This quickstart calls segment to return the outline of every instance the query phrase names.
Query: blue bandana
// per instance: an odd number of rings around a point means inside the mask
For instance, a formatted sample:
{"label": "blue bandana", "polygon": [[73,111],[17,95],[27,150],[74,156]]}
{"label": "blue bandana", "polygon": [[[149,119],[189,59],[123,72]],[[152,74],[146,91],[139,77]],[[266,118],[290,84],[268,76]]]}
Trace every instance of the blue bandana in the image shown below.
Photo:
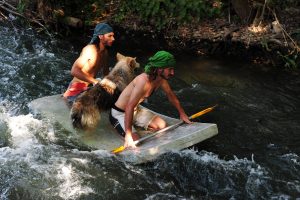
{"label": "blue bandana", "polygon": [[93,36],[89,44],[92,44],[99,43],[99,39],[98,36],[101,35],[102,35],[113,32],[113,31],[112,27],[105,23],[100,23],[98,24],[97,24],[94,30]]}

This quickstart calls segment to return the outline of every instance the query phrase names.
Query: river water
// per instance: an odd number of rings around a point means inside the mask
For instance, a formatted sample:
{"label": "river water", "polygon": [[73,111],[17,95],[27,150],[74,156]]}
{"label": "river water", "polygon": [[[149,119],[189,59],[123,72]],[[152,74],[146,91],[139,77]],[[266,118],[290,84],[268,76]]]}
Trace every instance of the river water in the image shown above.
{"label": "river water", "polygon": [[[63,92],[70,80],[70,68],[80,51],[79,45],[69,40],[59,40],[40,35],[32,30],[11,24],[0,24],[0,199],[163,199],[300,199],[300,111],[300,81],[299,76],[280,71],[269,71],[259,70],[253,65],[244,64],[236,58],[229,60],[196,58],[186,55],[177,55],[178,65],[175,76],[170,82],[187,113],[191,114],[215,104],[219,105],[216,110],[198,119],[202,122],[217,123],[219,130],[219,135],[183,151],[176,151],[165,154],[152,162],[141,165],[134,165],[127,163],[104,151],[92,151],[76,142],[73,136],[62,128],[46,120],[34,116],[28,108],[28,103],[34,99]],[[167,115],[179,117],[161,92],[157,92],[149,100],[146,106]],[[126,55],[137,56],[138,61],[143,65],[148,57],[153,51],[142,49],[138,46],[128,49],[124,38],[116,46]]]}

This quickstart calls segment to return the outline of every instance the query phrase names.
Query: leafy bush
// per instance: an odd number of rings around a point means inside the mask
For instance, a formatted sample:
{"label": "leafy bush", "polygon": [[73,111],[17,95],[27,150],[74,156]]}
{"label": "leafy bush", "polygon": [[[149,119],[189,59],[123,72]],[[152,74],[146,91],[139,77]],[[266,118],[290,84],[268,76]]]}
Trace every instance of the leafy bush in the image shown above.
{"label": "leafy bush", "polygon": [[140,20],[155,27],[160,30],[174,24],[192,23],[201,21],[202,19],[209,18],[213,17],[220,14],[221,7],[222,3],[218,0],[211,1],[207,0],[133,0],[129,1],[121,0],[119,9],[114,19],[119,22],[127,16],[132,15],[139,16]]}
{"label": "leafy bush", "polygon": [[298,66],[299,62],[297,62],[298,56],[299,55],[295,52],[291,54],[289,54],[283,55],[282,53],[278,52],[277,52],[279,56],[283,59],[285,69],[292,70],[298,69]]}

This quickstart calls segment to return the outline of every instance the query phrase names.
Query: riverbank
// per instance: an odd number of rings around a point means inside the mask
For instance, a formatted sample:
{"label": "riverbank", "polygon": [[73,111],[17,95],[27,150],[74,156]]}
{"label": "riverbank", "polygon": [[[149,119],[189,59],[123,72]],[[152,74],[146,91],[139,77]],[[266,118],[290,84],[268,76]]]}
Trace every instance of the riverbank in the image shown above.
{"label": "riverbank", "polygon": [[[24,4],[23,9],[18,9],[22,4],[11,1],[5,2],[0,6],[0,20],[9,19],[12,14],[20,18],[26,19],[40,30],[43,30],[49,34],[54,32],[63,37],[67,37],[80,33],[86,38],[82,41],[88,40],[96,23],[105,21],[110,23],[122,38],[127,38],[124,40],[130,40],[132,45],[137,47],[141,45],[147,49],[167,49],[173,52],[184,53],[199,56],[225,57],[238,59],[260,65],[292,71],[298,71],[300,60],[299,54],[300,30],[299,24],[300,16],[300,7],[298,3],[293,7],[289,5],[284,6],[280,4],[272,8],[268,7],[268,12],[255,12],[261,14],[261,18],[251,16],[251,12],[243,13],[243,9],[255,9],[254,3],[252,6],[244,4],[240,6],[239,1],[233,1],[229,4],[219,2],[216,6],[206,8],[203,12],[207,12],[216,9],[221,13],[210,17],[204,17],[197,21],[195,16],[187,14],[188,17],[194,17],[195,21],[182,22],[174,12],[170,12],[164,7],[156,2],[161,10],[157,10],[158,19],[155,15],[146,17],[142,17],[135,13],[135,15],[129,12],[121,13],[125,7],[120,6],[116,0],[102,5],[94,3],[90,5],[89,3],[84,4],[79,1],[74,2],[65,6],[55,3],[50,3],[42,0],[28,4]],[[160,14],[168,11],[171,16],[169,17],[171,21],[161,17]],[[281,10],[275,13],[275,8],[285,8]],[[221,9],[221,4],[225,4],[224,9]],[[192,8],[182,7],[180,10]],[[225,11],[227,5],[229,12]],[[232,4],[234,9],[229,9]],[[259,23],[254,23],[257,18]],[[160,24],[163,28],[157,28]],[[149,10],[147,6],[143,9]],[[181,7],[174,3],[174,6]],[[200,11],[197,16],[201,14]],[[160,23],[155,20],[161,21]],[[266,4],[260,6],[266,6]]]}
{"label": "riverbank", "polygon": [[[246,24],[234,23],[229,23],[227,19],[223,18],[207,20],[197,24],[188,24],[175,28],[165,30],[162,32],[156,32],[149,26],[145,26],[140,22],[133,18],[129,18],[120,23],[115,23],[111,21],[116,30],[120,32],[120,35],[126,35],[127,38],[139,38],[140,41],[145,43],[151,48],[156,49],[163,48],[178,52],[183,52],[197,56],[201,56],[234,57],[243,61],[270,67],[282,68],[289,70],[294,70],[299,67],[299,58],[291,51],[296,51],[294,43],[299,44],[300,40],[299,28],[296,22],[300,20],[300,14],[290,22],[290,16],[287,12],[281,24],[285,29],[275,31],[271,23],[262,25],[258,27],[252,27]],[[292,37],[288,39],[287,33]]]}

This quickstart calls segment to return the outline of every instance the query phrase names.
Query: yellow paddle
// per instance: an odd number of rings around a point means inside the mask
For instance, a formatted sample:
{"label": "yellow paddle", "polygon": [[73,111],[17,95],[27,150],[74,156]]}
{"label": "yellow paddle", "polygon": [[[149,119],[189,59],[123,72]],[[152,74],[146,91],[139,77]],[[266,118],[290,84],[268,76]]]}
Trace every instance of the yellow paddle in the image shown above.
{"label": "yellow paddle", "polygon": [[[138,140],[134,141],[134,142],[136,146],[149,138],[151,138],[157,135],[158,134],[166,131],[177,127],[183,124],[184,122],[185,121],[181,121],[177,123],[162,129],[158,131],[148,135]],[[194,119],[209,112],[213,110],[217,105],[210,107],[192,115],[188,118],[191,119],[189,120]],[[119,153],[125,150],[125,147],[123,146],[121,146],[111,151],[113,153]]]}

